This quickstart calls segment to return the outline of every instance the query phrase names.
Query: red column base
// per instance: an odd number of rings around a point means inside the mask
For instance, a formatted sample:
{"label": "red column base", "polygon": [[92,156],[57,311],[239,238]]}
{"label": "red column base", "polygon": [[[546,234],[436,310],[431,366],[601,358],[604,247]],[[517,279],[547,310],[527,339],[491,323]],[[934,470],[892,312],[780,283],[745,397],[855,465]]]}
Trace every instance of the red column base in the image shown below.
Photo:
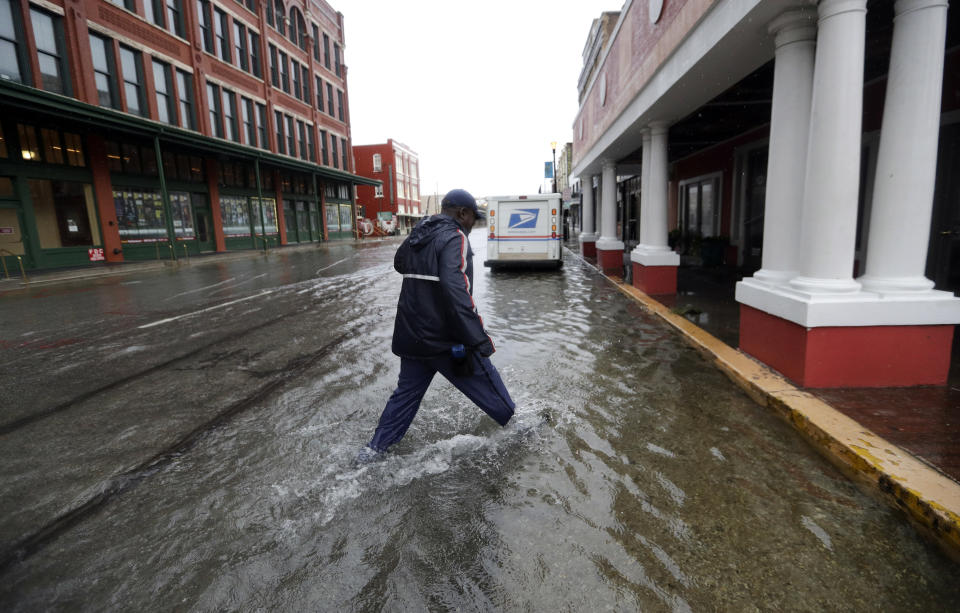
{"label": "red column base", "polygon": [[632,283],[634,287],[649,295],[677,294],[677,266],[646,266],[632,261]]}
{"label": "red column base", "polygon": [[807,328],[745,305],[740,304],[740,349],[762,361],[801,386],[817,388],[840,387],[891,387],[946,384],[949,371],[954,325],[922,325]]}
{"label": "red column base", "polygon": [[614,250],[596,249],[598,260],[598,264],[603,271],[617,271],[618,275],[622,275],[623,265],[623,250]]}
{"label": "red column base", "polygon": [[588,257],[596,257],[597,255],[596,242],[582,242],[581,245],[582,255]]}

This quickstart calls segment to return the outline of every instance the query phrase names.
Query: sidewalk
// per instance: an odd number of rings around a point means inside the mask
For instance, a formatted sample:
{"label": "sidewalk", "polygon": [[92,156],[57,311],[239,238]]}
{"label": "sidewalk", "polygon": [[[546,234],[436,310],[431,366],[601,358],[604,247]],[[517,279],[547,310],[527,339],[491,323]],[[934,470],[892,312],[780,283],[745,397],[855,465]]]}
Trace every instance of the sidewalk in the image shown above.
{"label": "sidewalk", "polygon": [[[619,289],[681,334],[690,343],[757,402],[777,412],[826,457],[860,485],[902,511],[920,532],[934,540],[954,559],[960,560],[960,371],[956,349],[947,387],[936,387],[816,390],[798,388],[778,373],[735,348],[738,344],[739,307],[734,298],[734,286],[739,277],[736,270],[680,267],[678,274],[678,294],[653,298],[637,290],[617,275],[605,275]],[[596,259],[581,256],[576,240],[564,243],[571,254],[596,267]]]}
{"label": "sidewalk", "polygon": [[0,296],[5,291],[17,290],[33,286],[129,274],[154,270],[176,269],[182,266],[199,265],[255,257],[260,257],[305,250],[326,248],[337,245],[353,245],[358,247],[390,240],[395,237],[362,240],[346,239],[288,245],[274,247],[265,252],[261,249],[252,249],[192,255],[188,258],[181,258],[175,261],[167,259],[113,263],[106,263],[90,266],[27,271],[28,282],[24,283],[18,270],[10,269],[10,278],[0,278]]}

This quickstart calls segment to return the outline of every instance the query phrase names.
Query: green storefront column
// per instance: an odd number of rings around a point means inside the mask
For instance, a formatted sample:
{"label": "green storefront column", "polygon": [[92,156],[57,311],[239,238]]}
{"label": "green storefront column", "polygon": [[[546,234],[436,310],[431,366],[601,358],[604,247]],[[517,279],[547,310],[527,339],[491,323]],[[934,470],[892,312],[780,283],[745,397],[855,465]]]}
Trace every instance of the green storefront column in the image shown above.
{"label": "green storefront column", "polygon": [[165,173],[158,136],[154,136],[154,147],[161,193],[168,235],[168,243],[170,246],[171,260],[177,260],[175,245],[175,231],[173,221],[173,213],[166,184]]}

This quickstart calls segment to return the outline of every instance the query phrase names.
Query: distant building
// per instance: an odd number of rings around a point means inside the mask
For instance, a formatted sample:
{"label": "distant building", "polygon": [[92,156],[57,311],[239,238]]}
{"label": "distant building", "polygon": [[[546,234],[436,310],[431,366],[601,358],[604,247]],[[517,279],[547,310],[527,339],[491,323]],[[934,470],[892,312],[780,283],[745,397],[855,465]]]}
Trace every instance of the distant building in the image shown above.
{"label": "distant building", "polygon": [[439,194],[432,194],[421,197],[421,209],[425,217],[440,213],[440,202],[443,196]]}
{"label": "distant building", "polygon": [[593,20],[589,34],[582,53],[583,61],[583,67],[578,82],[578,100],[582,106],[593,76],[602,58],[602,52],[606,47],[620,16],[620,11],[609,11],[601,14],[599,18]]}
{"label": "distant building", "polygon": [[402,231],[410,228],[425,214],[420,195],[419,166],[418,155],[407,146],[389,138],[386,143],[354,146],[353,151],[358,175],[383,182],[380,186],[364,185],[357,188],[357,203],[361,206],[366,217],[372,219],[383,213],[390,212],[399,217],[397,227]]}

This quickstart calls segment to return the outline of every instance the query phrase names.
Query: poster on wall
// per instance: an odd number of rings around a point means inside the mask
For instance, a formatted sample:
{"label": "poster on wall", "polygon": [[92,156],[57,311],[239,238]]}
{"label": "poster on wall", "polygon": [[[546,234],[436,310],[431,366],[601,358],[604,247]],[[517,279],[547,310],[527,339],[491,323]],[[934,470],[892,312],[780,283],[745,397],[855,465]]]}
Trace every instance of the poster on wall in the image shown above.
{"label": "poster on wall", "polygon": [[154,191],[139,191],[119,189],[113,192],[115,208],[121,242],[126,243],[141,243],[163,241],[167,240],[167,231],[160,192]]}
{"label": "poster on wall", "polygon": [[340,205],[340,209],[339,213],[340,219],[340,231],[350,231],[353,229],[352,208],[350,205]]}
{"label": "poster on wall", "polygon": [[326,207],[326,212],[327,228],[328,232],[336,232],[340,231],[339,208],[337,205],[330,205]]}
{"label": "poster on wall", "polygon": [[237,196],[220,196],[220,203],[223,232],[225,237],[247,237],[251,236],[251,222],[249,210],[249,205],[247,197]]}
{"label": "poster on wall", "polygon": [[185,192],[171,192],[169,195],[173,212],[173,216],[174,230],[177,240],[191,240],[196,237],[194,228],[191,201],[190,194]]}
{"label": "poster on wall", "polygon": [[261,201],[256,198],[250,198],[255,211],[258,204],[261,212],[263,221],[262,228],[259,219],[255,220],[255,225],[266,235],[274,235],[278,234],[277,216],[276,205],[276,200],[272,198],[263,198]]}

